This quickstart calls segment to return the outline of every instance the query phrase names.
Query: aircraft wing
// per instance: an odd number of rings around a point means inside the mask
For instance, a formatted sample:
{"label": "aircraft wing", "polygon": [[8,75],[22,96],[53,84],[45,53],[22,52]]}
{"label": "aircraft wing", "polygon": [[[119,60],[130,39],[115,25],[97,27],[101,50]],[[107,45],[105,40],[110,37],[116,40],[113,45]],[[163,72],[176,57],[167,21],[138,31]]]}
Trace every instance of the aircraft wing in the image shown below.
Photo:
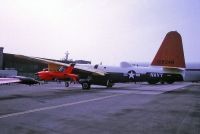
{"label": "aircraft wing", "polygon": [[[103,71],[98,69],[94,69],[94,67],[92,65],[88,66],[81,65],[75,64],[74,69],[77,70],[78,73],[88,73],[96,75],[105,76],[106,72]],[[47,59],[35,57],[29,57],[37,60],[38,60],[44,63],[49,65],[50,64],[60,66],[70,66],[70,64],[60,62]]]}
{"label": "aircraft wing", "polygon": [[70,64],[60,62],[47,59],[43,58],[35,57],[29,57],[31,58],[39,61],[46,64],[53,64],[61,66],[70,66]]}
{"label": "aircraft wing", "polygon": [[14,83],[18,83],[22,84],[31,85],[39,83],[40,82],[32,78],[20,76],[12,76],[14,77],[0,78],[0,84],[5,84]]}
{"label": "aircraft wing", "polygon": [[88,72],[96,75],[105,76],[106,74],[107,73],[103,71],[98,69],[93,69],[95,68],[91,65],[92,66],[77,65],[76,64],[75,69],[76,69],[83,72]]}
{"label": "aircraft wing", "polygon": [[16,78],[0,78],[0,84],[5,84],[12,83],[16,83],[20,82],[20,80]]}

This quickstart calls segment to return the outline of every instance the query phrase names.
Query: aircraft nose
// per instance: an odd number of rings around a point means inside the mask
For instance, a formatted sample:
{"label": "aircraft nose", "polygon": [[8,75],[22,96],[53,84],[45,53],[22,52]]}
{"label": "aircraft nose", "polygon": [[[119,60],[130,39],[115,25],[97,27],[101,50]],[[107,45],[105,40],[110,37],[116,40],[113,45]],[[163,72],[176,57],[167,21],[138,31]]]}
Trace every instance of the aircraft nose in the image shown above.
{"label": "aircraft nose", "polygon": [[40,79],[39,73],[37,73],[39,72],[35,73],[36,79]]}

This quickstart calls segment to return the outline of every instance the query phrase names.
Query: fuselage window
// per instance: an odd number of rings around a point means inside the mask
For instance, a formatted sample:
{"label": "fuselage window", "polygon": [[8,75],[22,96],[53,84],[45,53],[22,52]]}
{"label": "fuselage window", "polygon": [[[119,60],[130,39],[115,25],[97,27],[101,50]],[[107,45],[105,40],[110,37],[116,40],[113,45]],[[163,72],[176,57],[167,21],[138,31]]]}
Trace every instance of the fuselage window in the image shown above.
{"label": "fuselage window", "polygon": [[94,69],[97,69],[98,67],[98,65],[96,65],[95,64]]}

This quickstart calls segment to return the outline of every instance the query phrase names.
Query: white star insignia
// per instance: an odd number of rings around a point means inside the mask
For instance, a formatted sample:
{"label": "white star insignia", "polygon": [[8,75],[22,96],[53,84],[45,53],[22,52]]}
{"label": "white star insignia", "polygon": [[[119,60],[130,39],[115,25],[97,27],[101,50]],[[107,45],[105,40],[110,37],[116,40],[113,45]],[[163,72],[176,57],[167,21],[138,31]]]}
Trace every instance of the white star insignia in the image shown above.
{"label": "white star insignia", "polygon": [[134,79],[135,75],[136,74],[132,71],[131,70],[128,74],[129,79],[132,79],[130,78]]}

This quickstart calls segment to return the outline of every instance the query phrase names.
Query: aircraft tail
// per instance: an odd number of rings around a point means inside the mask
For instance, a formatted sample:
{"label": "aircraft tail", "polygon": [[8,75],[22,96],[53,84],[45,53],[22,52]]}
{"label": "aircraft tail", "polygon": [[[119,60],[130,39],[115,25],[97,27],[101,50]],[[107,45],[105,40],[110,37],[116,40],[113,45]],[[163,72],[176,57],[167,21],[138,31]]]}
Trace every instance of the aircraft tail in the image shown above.
{"label": "aircraft tail", "polygon": [[68,74],[71,74],[74,68],[75,64],[69,64],[71,65],[67,67],[64,72]]}
{"label": "aircraft tail", "polygon": [[151,64],[153,66],[162,66],[176,68],[185,68],[185,62],[183,48],[181,35],[176,31],[172,31],[168,33],[167,34],[164,39],[158,51]]}

